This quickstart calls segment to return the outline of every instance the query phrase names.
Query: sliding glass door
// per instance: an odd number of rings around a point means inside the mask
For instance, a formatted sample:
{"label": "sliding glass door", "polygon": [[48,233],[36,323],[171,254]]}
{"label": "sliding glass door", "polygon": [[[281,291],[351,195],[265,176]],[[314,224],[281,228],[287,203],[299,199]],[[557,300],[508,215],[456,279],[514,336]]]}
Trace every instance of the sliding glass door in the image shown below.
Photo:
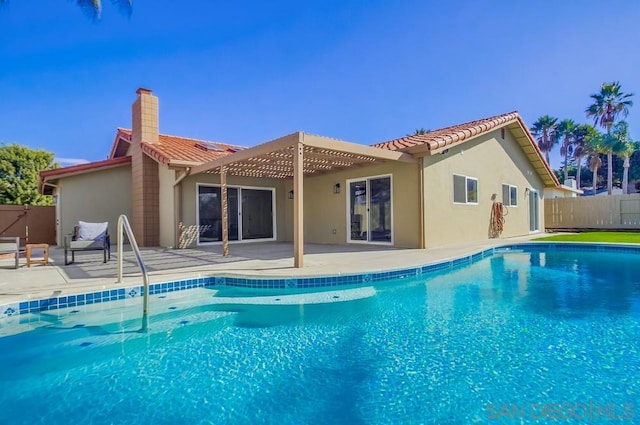
{"label": "sliding glass door", "polygon": [[393,243],[392,225],[392,209],[391,176],[381,176],[360,179],[348,180],[348,229],[350,229],[348,242]]}
{"label": "sliding glass door", "polygon": [[[228,209],[228,240],[234,241],[264,239],[271,240],[275,239],[274,210],[274,189],[231,187],[227,187]],[[222,219],[221,186],[198,185],[198,218],[198,244],[222,242]]]}
{"label": "sliding glass door", "polygon": [[539,193],[534,190],[529,190],[529,208],[530,228],[530,232],[536,232],[540,230],[540,212]]}

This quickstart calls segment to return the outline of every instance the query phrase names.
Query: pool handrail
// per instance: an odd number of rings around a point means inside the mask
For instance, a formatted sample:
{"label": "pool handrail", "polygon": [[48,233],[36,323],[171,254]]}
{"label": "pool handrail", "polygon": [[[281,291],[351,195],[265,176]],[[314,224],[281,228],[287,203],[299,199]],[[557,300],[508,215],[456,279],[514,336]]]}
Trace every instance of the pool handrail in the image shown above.
{"label": "pool handrail", "polygon": [[123,277],[123,230],[126,231],[130,244],[135,255],[142,274],[143,282],[143,299],[142,332],[146,332],[149,324],[148,313],[149,280],[147,271],[135,238],[127,217],[123,213],[118,217],[117,230],[117,283],[122,283]]}

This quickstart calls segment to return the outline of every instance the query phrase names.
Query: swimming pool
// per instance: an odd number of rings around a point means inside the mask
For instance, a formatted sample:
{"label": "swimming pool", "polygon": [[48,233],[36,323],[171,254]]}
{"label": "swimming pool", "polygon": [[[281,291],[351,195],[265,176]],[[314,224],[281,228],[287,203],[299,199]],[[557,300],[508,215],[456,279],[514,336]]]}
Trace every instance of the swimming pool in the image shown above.
{"label": "swimming pool", "polygon": [[199,288],[151,297],[151,333],[137,334],[140,299],[125,300],[26,315],[20,319],[33,322],[35,330],[0,338],[0,421],[14,424],[111,423],[123,424],[204,423],[459,423],[567,419],[582,423],[615,418],[631,420],[639,416],[640,368],[640,253],[631,251],[548,249],[541,246],[506,250],[455,269],[376,283],[334,300],[343,292],[328,293],[328,303],[253,305],[211,302],[213,298],[247,296],[233,288]]}

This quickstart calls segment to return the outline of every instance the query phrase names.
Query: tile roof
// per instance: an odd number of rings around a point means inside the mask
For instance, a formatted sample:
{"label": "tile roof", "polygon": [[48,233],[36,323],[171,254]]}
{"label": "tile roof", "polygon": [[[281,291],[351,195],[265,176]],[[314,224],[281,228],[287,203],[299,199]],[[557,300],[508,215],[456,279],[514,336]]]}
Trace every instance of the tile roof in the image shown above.
{"label": "tile roof", "polygon": [[375,147],[397,151],[410,150],[415,147],[421,146],[430,151],[461,142],[489,131],[519,119],[519,114],[516,111],[443,128],[431,131],[425,134],[415,135],[409,135],[389,141],[372,145]]}
{"label": "tile roof", "polygon": [[543,156],[537,144],[517,111],[507,113],[430,131],[425,134],[407,136],[373,145],[374,147],[413,154],[428,153],[443,151],[448,146],[464,142],[501,127],[506,128],[511,132],[538,174],[547,186],[559,186],[558,180]]}
{"label": "tile roof", "polygon": [[80,164],[66,167],[40,171],[40,176],[43,178],[56,177],[61,175],[80,174],[84,172],[93,171],[100,169],[110,168],[121,165],[127,164],[131,162],[131,157],[127,156],[127,157],[112,158],[110,159],[99,161]]}
{"label": "tile roof", "polygon": [[[245,149],[245,147],[240,146],[189,138],[160,134],[158,142],[154,142],[142,141],[142,147],[143,151],[160,163],[165,164],[185,162],[190,163],[204,163],[233,153],[239,150]],[[118,135],[129,142],[131,141],[131,130],[119,128]],[[207,145],[211,146],[215,149],[206,149]]]}
{"label": "tile roof", "polygon": [[96,171],[103,170],[126,165],[131,163],[131,156],[126,156],[124,157],[112,158],[105,160],[81,164],[60,168],[40,171],[38,178],[38,189],[44,194],[51,195],[53,191],[52,187],[48,185],[44,186],[46,182],[52,183],[63,177],[67,177]]}

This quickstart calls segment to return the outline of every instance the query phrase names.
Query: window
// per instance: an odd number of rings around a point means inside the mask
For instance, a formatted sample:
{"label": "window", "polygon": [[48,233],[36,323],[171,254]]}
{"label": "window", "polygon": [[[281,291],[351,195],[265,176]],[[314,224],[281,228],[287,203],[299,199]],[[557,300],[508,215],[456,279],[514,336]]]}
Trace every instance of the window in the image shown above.
{"label": "window", "polygon": [[517,187],[512,185],[502,184],[502,201],[504,205],[509,206],[517,206],[518,202],[517,201]]}
{"label": "window", "polygon": [[470,177],[453,174],[454,196],[454,203],[478,204],[478,180]]}

